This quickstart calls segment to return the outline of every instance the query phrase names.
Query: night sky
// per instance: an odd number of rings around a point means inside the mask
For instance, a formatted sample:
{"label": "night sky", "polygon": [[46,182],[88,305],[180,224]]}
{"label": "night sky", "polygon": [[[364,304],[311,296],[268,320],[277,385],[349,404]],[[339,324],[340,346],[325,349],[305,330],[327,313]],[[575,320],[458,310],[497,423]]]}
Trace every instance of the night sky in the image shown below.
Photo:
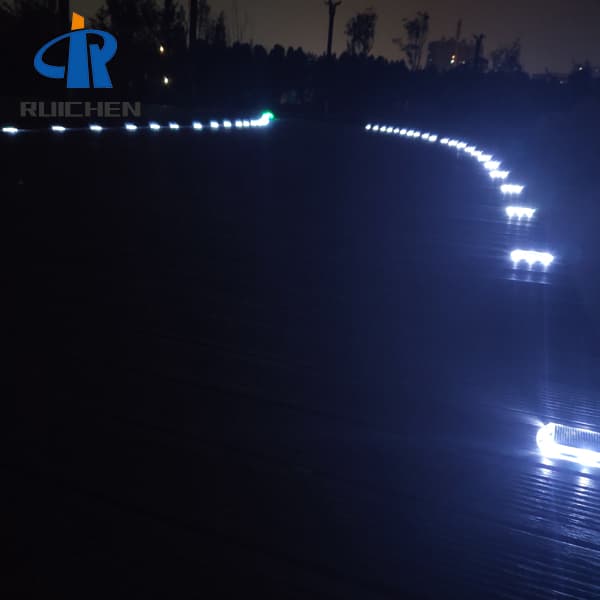
{"label": "night sky", "polygon": [[[486,54],[499,45],[509,43],[517,37],[521,37],[523,49],[522,63],[529,72],[542,72],[546,68],[559,73],[568,72],[574,62],[588,59],[594,64],[600,63],[600,2],[593,0],[457,0],[450,2],[446,0],[345,0],[338,12],[334,49],[338,53],[345,49],[344,27],[347,20],[357,11],[372,6],[379,15],[374,52],[390,58],[399,58],[399,51],[391,40],[402,33],[402,19],[414,15],[417,10],[428,10],[431,16],[431,29],[430,40],[454,35],[458,19],[463,18],[463,37],[482,32],[487,35],[485,48]],[[248,38],[269,47],[276,43],[286,46],[300,46],[309,51],[322,53],[326,44],[327,12],[322,0],[238,0],[239,12],[246,11],[249,19]],[[102,2],[98,0],[72,0],[72,8],[88,16],[93,15]],[[231,10],[232,0],[214,0],[210,3],[214,11]]]}

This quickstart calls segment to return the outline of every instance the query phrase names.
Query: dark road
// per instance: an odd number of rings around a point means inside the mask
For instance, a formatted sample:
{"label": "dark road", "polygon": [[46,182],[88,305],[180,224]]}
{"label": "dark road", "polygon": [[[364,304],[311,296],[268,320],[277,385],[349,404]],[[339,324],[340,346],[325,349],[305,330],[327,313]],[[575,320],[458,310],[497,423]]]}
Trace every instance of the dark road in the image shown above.
{"label": "dark road", "polygon": [[[30,134],[0,139],[5,165],[6,199],[16,235],[10,259],[16,263],[15,295],[16,415],[0,465],[5,491],[5,528],[15,565],[6,581],[16,582],[22,597],[235,598],[244,596],[294,598],[600,598],[600,471],[541,459],[534,440],[540,424],[552,421],[600,431],[600,350],[597,320],[587,307],[572,267],[588,258],[569,254],[569,240],[550,240],[543,190],[533,184],[524,195],[539,211],[530,224],[507,223],[504,199],[486,173],[473,160],[441,146],[369,134],[357,127],[280,121],[267,131],[102,133]],[[557,248],[557,261],[545,273],[514,269],[508,254],[516,247]],[[515,169],[516,179],[528,185],[527,171]]]}

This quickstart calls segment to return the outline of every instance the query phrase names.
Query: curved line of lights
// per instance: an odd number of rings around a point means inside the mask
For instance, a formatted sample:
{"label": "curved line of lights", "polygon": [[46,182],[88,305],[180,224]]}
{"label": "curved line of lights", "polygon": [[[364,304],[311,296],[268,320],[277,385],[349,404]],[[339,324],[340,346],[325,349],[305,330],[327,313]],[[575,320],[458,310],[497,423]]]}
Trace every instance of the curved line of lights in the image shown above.
{"label": "curved line of lights", "polygon": [[[268,127],[275,119],[275,115],[269,111],[265,111],[258,118],[252,119],[238,119],[234,121],[226,119],[222,121],[212,120],[206,125],[198,121],[193,121],[190,126],[185,126],[173,121],[169,121],[165,126],[152,120],[145,126],[140,124],[128,122],[119,127],[130,132],[138,131],[146,129],[152,131],[159,131],[163,130],[176,131],[187,129],[191,129],[197,131],[202,131],[207,128],[215,131],[222,129],[226,130],[260,128]],[[80,127],[71,128],[58,124],[52,124],[49,129],[53,133],[63,133],[81,130]],[[96,123],[92,123],[87,126],[88,130],[95,133],[99,133],[118,128],[105,125],[100,125]],[[14,126],[3,126],[0,131],[4,134],[14,136],[28,130],[20,129]]]}
{"label": "curved line of lights", "polygon": [[[526,186],[506,182],[511,172],[507,170],[501,170],[502,162],[494,158],[492,154],[476,147],[463,140],[447,137],[440,137],[429,132],[423,133],[415,129],[391,127],[386,125],[368,124],[364,127],[366,131],[388,134],[392,133],[401,137],[424,140],[430,143],[438,143],[443,146],[455,149],[457,153],[463,153],[475,159],[485,170],[493,181],[498,180],[502,182],[498,190],[504,195],[513,197],[520,196],[524,191]],[[535,265],[541,265],[545,270],[555,261],[555,257],[550,253],[531,250],[516,249],[511,252],[510,257],[514,268],[518,268],[525,262],[531,270]],[[531,221],[537,212],[535,208],[511,205],[504,208],[509,223],[520,223],[524,220]]]}
{"label": "curved line of lights", "polygon": [[[536,440],[540,452],[545,458],[569,461],[585,467],[600,467],[600,434],[586,430],[576,429],[553,423],[549,423],[538,430]],[[436,134],[427,133],[421,134],[418,130],[403,128],[392,128],[385,126],[368,124],[365,128],[369,132],[392,133],[403,137],[415,139],[419,138],[429,142],[437,142],[441,145],[455,149],[472,157],[483,166],[493,181],[501,181],[499,191],[505,196],[521,196],[526,186],[506,182],[511,171],[501,169],[502,163],[490,154],[464,141],[446,137],[439,138]],[[533,250],[515,249],[510,254],[514,268],[518,268],[522,263],[526,263],[530,269],[539,264],[546,269],[556,261],[552,253]],[[533,219],[536,213],[536,208],[510,205],[505,207],[505,212],[509,222],[520,222]],[[565,439],[572,440],[570,444],[564,443]],[[590,440],[594,441],[592,449]],[[563,440],[561,444],[556,438]],[[566,430],[570,436],[564,434]]]}

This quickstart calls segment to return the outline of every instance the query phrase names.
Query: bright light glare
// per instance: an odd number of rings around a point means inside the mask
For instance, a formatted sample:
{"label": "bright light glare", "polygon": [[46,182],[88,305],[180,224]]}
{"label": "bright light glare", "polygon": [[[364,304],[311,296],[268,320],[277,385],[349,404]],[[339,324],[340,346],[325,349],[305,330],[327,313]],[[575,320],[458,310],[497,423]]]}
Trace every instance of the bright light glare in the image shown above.
{"label": "bright light glare", "polygon": [[548,423],[539,429],[536,436],[537,445],[541,453],[545,458],[563,460],[579,464],[585,467],[600,467],[600,434],[593,431],[566,426],[554,423]]}
{"label": "bright light glare", "polygon": [[503,194],[518,195],[522,193],[524,189],[524,185],[507,184],[503,184],[500,189]]}
{"label": "bright light glare", "polygon": [[169,125],[169,129],[174,130],[179,130],[180,128],[179,124],[178,124],[174,122],[170,122]]}
{"label": "bright light glare", "polygon": [[464,142],[461,142],[457,144],[457,149],[462,150],[464,150],[467,146],[468,145]]}
{"label": "bright light glare", "polygon": [[128,131],[137,131],[138,127],[134,124],[130,123],[126,123],[125,125],[125,129]]}
{"label": "bright light glare", "polygon": [[66,131],[66,128],[63,126],[58,125],[54,125],[52,126],[51,127],[51,131],[55,132],[62,133]]}
{"label": "bright light glare", "polygon": [[408,135],[407,134],[407,129],[404,128],[400,130],[400,134],[404,136]]}
{"label": "bright light glare", "polygon": [[393,127],[387,127],[386,132],[388,133],[392,133],[393,131]]}
{"label": "bright light glare", "polygon": [[491,171],[489,176],[493,179],[499,179],[503,180],[507,179],[511,172],[507,171]]}
{"label": "bright light glare", "polygon": [[373,126],[372,130],[376,132],[379,131],[379,127],[380,126],[376,125],[374,126]]}
{"label": "bright light glare", "polygon": [[535,214],[536,209],[524,207],[509,206],[505,209],[508,217],[511,219],[515,217],[520,220],[524,218],[532,219]]}
{"label": "bright light glare", "polygon": [[546,252],[542,252],[527,250],[522,250],[518,249],[511,252],[511,258],[515,266],[516,266],[523,261],[527,263],[531,267],[538,263],[542,264],[546,268],[554,262],[555,258],[552,254]]}
{"label": "bright light glare", "polygon": [[154,122],[150,122],[149,124],[149,128],[154,131],[157,131],[161,129],[161,127],[158,123]]}
{"label": "bright light glare", "polygon": [[489,171],[497,171],[501,165],[501,162],[499,161],[490,160],[490,161],[485,162],[484,167]]}
{"label": "bright light glare", "polygon": [[400,132],[399,128],[394,128],[393,133],[395,134],[399,134],[399,130]]}
{"label": "bright light glare", "polygon": [[199,131],[203,130],[203,126],[202,123],[198,122],[193,122],[192,126],[194,130],[198,130]]}
{"label": "bright light glare", "polygon": [[473,154],[477,151],[477,148],[474,146],[466,146],[465,148],[465,152],[472,155]]}
{"label": "bright light glare", "polygon": [[211,121],[210,124],[210,128],[214,130],[218,130],[220,127],[219,123],[215,121]]}
{"label": "bright light glare", "polygon": [[488,154],[482,154],[478,156],[477,159],[479,163],[484,163],[492,161],[493,157],[492,155]]}
{"label": "bright light glare", "polygon": [[2,130],[3,133],[9,134],[13,135],[18,133],[20,131],[15,127],[7,126],[9,127],[3,127]]}
{"label": "bright light glare", "polygon": [[422,139],[427,140],[428,140],[430,135],[429,133],[425,133],[421,135]]}
{"label": "bright light glare", "polygon": [[170,80],[168,76],[164,76],[162,81],[163,83],[163,85],[168,86],[170,82]]}
{"label": "bright light glare", "polygon": [[89,126],[89,129],[94,132],[100,132],[104,129],[99,125],[97,125],[93,124]]}
{"label": "bright light glare", "polygon": [[367,124],[365,128],[368,132],[369,131],[372,129],[372,125],[371,124]]}
{"label": "bright light glare", "polygon": [[224,120],[223,123],[224,128],[229,129],[231,129],[233,125],[232,126],[232,122],[228,120]]}
{"label": "bright light glare", "polygon": [[235,127],[239,129],[243,127],[243,122],[240,120],[236,120],[235,123]]}
{"label": "bright light glare", "polygon": [[449,146],[452,147],[457,147],[458,143],[456,140],[450,140],[448,143]]}
{"label": "bright light glare", "polygon": [[436,135],[430,135],[429,138],[429,142],[437,142],[438,138],[438,136]]}
{"label": "bright light glare", "polygon": [[444,145],[449,145],[450,140],[448,139],[450,138],[445,137],[440,140],[440,143]]}
{"label": "bright light glare", "polygon": [[248,120],[244,120],[243,122],[243,126],[244,128],[248,128],[252,125],[250,125],[250,121]]}

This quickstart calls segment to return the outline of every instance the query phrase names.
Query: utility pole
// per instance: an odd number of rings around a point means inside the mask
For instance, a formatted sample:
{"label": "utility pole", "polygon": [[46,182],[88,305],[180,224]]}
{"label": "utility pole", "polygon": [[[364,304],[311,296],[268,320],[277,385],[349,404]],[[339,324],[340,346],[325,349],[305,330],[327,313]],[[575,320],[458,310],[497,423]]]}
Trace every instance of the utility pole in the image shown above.
{"label": "utility pole", "polygon": [[329,23],[328,36],[327,53],[327,57],[330,58],[332,54],[333,33],[334,29],[334,24],[337,8],[342,4],[342,0],[326,0],[325,4],[328,6],[329,12]]}
{"label": "utility pole", "polygon": [[483,41],[486,36],[484,34],[474,35],[475,41],[475,46],[473,63],[474,70],[479,73],[482,51]]}
{"label": "utility pole", "polygon": [[197,34],[198,20],[198,0],[190,0],[189,7],[189,46],[190,50],[195,46]]}

